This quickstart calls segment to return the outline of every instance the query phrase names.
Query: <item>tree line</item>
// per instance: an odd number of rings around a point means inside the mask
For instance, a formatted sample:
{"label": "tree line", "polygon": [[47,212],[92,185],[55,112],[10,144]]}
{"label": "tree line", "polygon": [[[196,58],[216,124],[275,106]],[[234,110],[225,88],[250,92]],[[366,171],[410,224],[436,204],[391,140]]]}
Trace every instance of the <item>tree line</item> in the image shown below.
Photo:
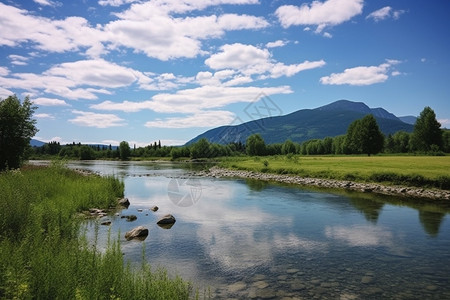
{"label": "tree line", "polygon": [[266,144],[260,134],[254,134],[248,137],[245,143],[238,142],[225,145],[212,143],[203,138],[193,144],[182,146],[162,146],[160,141],[156,142],[145,147],[130,147],[128,142],[122,141],[118,147],[95,145],[84,145],[75,143],[63,145],[55,141],[48,143],[41,147],[31,147],[29,143],[32,137],[38,132],[33,114],[37,108],[27,96],[22,103],[14,94],[5,99],[0,99],[0,171],[7,169],[14,169],[20,167],[23,161],[31,157],[37,158],[48,155],[72,159],[88,160],[95,159],[116,159],[127,160],[131,158],[167,157],[173,159],[189,158],[194,159],[212,158],[216,157],[249,155],[253,156],[274,155],[291,155],[295,154],[310,155],[341,154],[362,154],[373,155],[381,152],[390,153],[406,153],[411,152],[436,155],[450,153],[450,131],[440,129],[441,124],[436,120],[435,112],[429,107],[425,107],[417,119],[412,133],[400,131],[386,137],[381,132],[373,115],[368,115],[351,123],[345,135],[311,140],[299,144],[287,139],[284,143]]}

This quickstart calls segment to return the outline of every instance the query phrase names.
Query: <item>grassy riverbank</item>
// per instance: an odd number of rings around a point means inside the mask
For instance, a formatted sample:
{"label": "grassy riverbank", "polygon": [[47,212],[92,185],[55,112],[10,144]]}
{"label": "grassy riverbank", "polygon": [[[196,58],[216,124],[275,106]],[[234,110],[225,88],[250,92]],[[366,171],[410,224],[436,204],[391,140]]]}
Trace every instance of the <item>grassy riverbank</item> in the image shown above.
{"label": "grassy riverbank", "polygon": [[116,205],[117,198],[123,195],[124,184],[112,177],[85,176],[59,166],[50,167],[27,167],[20,171],[11,171],[0,173],[0,299],[189,299],[190,285],[178,277],[172,279],[162,270],[151,270],[149,265],[143,262],[139,270],[132,270],[123,260],[119,242],[111,241],[105,253],[98,252],[95,246],[88,243],[84,237],[79,235],[82,220],[76,213],[93,207],[106,208]]}
{"label": "grassy riverbank", "polygon": [[226,157],[221,159],[220,166],[227,168],[268,173],[285,174],[291,174],[305,177],[322,178],[368,182],[373,182],[422,187],[430,187],[444,189],[450,189],[450,156],[333,156],[307,156],[290,155],[286,156],[252,157]]}

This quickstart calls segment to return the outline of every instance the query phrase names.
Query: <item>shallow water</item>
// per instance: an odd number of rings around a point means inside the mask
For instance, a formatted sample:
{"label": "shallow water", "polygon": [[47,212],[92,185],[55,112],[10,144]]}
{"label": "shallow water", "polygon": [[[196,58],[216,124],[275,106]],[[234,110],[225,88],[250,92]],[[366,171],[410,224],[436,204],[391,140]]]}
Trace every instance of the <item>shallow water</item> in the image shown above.
{"label": "shallow water", "polygon": [[[267,299],[295,298],[316,299],[450,299],[450,210],[429,204],[406,206],[403,198],[399,198],[324,190],[320,191],[256,181],[194,177],[186,166],[169,163],[92,161],[70,163],[70,167],[87,169],[103,174],[114,174],[125,181],[125,195],[132,202],[128,209],[121,211],[120,215],[137,215],[137,221],[128,222],[118,216],[107,217],[113,225],[99,227],[99,244],[105,246],[109,229],[113,237],[120,237],[125,258],[137,264],[144,257],[154,267],[160,266],[191,281],[214,298]],[[142,224],[149,229],[149,236],[143,241],[125,241],[124,232]],[[158,218],[170,212],[177,220],[172,229],[163,229],[156,225]],[[156,213],[148,209],[155,205],[160,208]],[[95,226],[92,222],[89,226],[92,235]]]}

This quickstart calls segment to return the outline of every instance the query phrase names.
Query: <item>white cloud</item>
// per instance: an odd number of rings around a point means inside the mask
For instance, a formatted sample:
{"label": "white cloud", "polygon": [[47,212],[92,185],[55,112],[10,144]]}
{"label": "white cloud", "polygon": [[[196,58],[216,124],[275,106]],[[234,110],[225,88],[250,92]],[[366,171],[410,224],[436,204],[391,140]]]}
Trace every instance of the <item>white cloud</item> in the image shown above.
{"label": "white cloud", "polygon": [[233,103],[246,103],[256,101],[264,95],[268,96],[276,94],[288,94],[293,92],[289,86],[269,87],[237,87],[215,86],[204,86],[196,88],[180,90],[173,94],[161,93],[154,96],[150,100],[139,102],[126,101],[119,103],[109,101],[105,101],[101,103],[89,106],[93,109],[114,111],[135,112],[147,109],[162,113],[189,113],[193,114],[216,108],[220,108]]}
{"label": "white cloud", "polygon": [[104,51],[101,42],[102,35],[99,29],[90,27],[86,19],[79,17],[70,17],[63,20],[54,20],[43,17],[37,17],[25,10],[10,6],[0,3],[0,22],[2,26],[0,33],[0,45],[5,45],[11,47],[16,46],[21,43],[31,42],[36,49],[52,52],[57,52],[74,51],[84,47],[92,54],[99,55]]}
{"label": "white cloud", "polygon": [[7,76],[9,73],[9,69],[5,67],[1,67],[0,65],[0,76]]}
{"label": "white cloud", "polygon": [[314,61],[312,62],[308,61],[302,62],[304,63],[289,65],[285,65],[281,63],[274,64],[271,70],[271,77],[273,78],[277,78],[282,76],[286,76],[289,77],[294,75],[300,72],[305,70],[312,69],[324,66],[326,64],[324,60],[319,60],[321,61]]}
{"label": "white cloud", "polygon": [[43,0],[32,0],[36,3],[43,6],[59,6],[62,4],[60,3],[55,1]]}
{"label": "white cloud", "polygon": [[39,114],[34,114],[34,118],[35,117],[39,119],[55,119],[55,117],[53,115],[45,113],[37,113]]}
{"label": "white cloud", "polygon": [[396,60],[387,60],[387,62],[379,65],[380,66],[360,66],[352,68],[345,69],[343,73],[332,73],[331,75],[320,78],[320,83],[328,85],[344,85],[344,84],[360,86],[369,85],[386,81],[389,78],[388,73],[392,66],[400,62]]}
{"label": "white cloud", "polygon": [[230,3],[236,4],[243,3],[252,4],[256,1],[197,1],[193,2],[167,1],[151,1],[143,3],[135,3],[127,11],[115,14],[120,20],[112,21],[103,27],[112,48],[126,47],[145,54],[150,57],[166,60],[182,57],[191,58],[204,53],[201,48],[201,40],[208,38],[219,38],[226,32],[231,30],[260,29],[270,25],[264,18],[246,15],[231,14],[189,17],[172,16],[173,13],[181,14],[203,9],[209,6]]}
{"label": "white cloud", "polygon": [[182,128],[205,127],[215,127],[230,124],[233,120],[235,116],[232,112],[226,111],[202,111],[186,117],[178,117],[162,119],[158,119],[154,121],[150,121],[146,122],[145,126],[151,128]]}
{"label": "white cloud", "polygon": [[77,115],[74,119],[70,119],[69,122],[81,126],[89,127],[104,128],[123,126],[125,125],[124,120],[113,114],[100,114],[91,112],[87,112],[76,110],[74,110],[71,112]]}
{"label": "white cloud", "polygon": [[355,16],[362,13],[364,0],[328,0],[324,2],[314,1],[309,5],[305,4],[301,5],[300,7],[292,5],[285,5],[278,8],[275,13],[279,21],[284,28],[296,25],[317,25],[316,33],[320,33],[325,27],[338,25],[349,20]]}
{"label": "white cloud", "polygon": [[16,65],[25,65],[29,64],[26,62],[30,59],[28,58],[23,56],[17,55],[10,55],[7,57],[11,60],[11,64]]}
{"label": "white cloud", "polygon": [[84,60],[59,64],[54,66],[40,74],[26,73],[18,73],[10,74],[7,68],[0,68],[0,85],[6,88],[22,89],[34,93],[38,91],[52,94],[69,99],[97,99],[97,94],[111,94],[111,89],[126,87],[136,84],[143,89],[165,89],[177,87],[182,82],[187,82],[186,78],[171,77],[166,74],[161,75],[153,79],[141,72],[130,68],[125,67],[100,59]]}
{"label": "white cloud", "polygon": [[2,87],[0,87],[0,99],[4,99],[8,97],[9,96],[13,95],[14,93],[11,91]]}
{"label": "white cloud", "polygon": [[447,126],[450,126],[450,119],[438,119],[437,121],[441,124],[441,128],[447,128]]}
{"label": "white cloud", "polygon": [[282,47],[286,45],[287,43],[287,42],[282,40],[278,40],[274,42],[270,42],[266,44],[266,47],[269,48]]}
{"label": "white cloud", "polygon": [[44,75],[56,76],[60,76],[72,81],[78,86],[83,85],[96,86],[110,88],[116,88],[130,85],[144,75],[141,73],[132,69],[120,66],[116,64],[100,59],[96,60],[84,60],[57,65],[44,72]]}
{"label": "white cloud", "polygon": [[392,17],[392,18],[397,19],[399,18],[401,14],[405,13],[405,11],[403,10],[393,10],[391,6],[386,6],[371,13],[365,18],[368,19],[372,19],[376,22]]}
{"label": "white cloud", "polygon": [[68,104],[63,100],[52,98],[47,98],[39,97],[41,98],[32,99],[33,103],[39,106],[71,106]]}
{"label": "white cloud", "polygon": [[292,76],[304,70],[320,67],[326,63],[323,60],[311,62],[307,61],[299,64],[286,65],[282,63],[278,62],[271,58],[271,53],[266,49],[261,49],[254,46],[237,43],[224,45],[220,48],[221,52],[211,55],[204,63],[214,70],[231,69],[241,73],[247,77],[256,74],[260,75],[267,74],[260,78],[265,78],[269,77],[276,78],[283,76]]}
{"label": "white cloud", "polygon": [[131,3],[140,1],[138,0],[99,0],[98,3],[99,5],[104,6],[112,6],[117,7],[122,5]]}

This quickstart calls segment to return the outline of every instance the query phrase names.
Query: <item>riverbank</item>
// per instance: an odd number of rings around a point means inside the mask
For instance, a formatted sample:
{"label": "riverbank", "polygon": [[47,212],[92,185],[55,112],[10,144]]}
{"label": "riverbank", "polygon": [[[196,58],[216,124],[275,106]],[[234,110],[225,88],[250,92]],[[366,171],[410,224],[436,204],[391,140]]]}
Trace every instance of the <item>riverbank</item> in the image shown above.
{"label": "riverbank", "polygon": [[225,177],[231,177],[244,178],[267,181],[271,181],[283,183],[334,189],[343,189],[352,191],[367,192],[389,195],[393,195],[407,197],[422,198],[438,200],[450,200],[450,191],[446,190],[430,189],[394,185],[387,185],[375,183],[366,183],[343,180],[315,178],[311,178],[294,175],[277,174],[257,172],[256,171],[234,170],[215,166],[206,171],[200,172],[200,175],[209,176],[218,178]]}

